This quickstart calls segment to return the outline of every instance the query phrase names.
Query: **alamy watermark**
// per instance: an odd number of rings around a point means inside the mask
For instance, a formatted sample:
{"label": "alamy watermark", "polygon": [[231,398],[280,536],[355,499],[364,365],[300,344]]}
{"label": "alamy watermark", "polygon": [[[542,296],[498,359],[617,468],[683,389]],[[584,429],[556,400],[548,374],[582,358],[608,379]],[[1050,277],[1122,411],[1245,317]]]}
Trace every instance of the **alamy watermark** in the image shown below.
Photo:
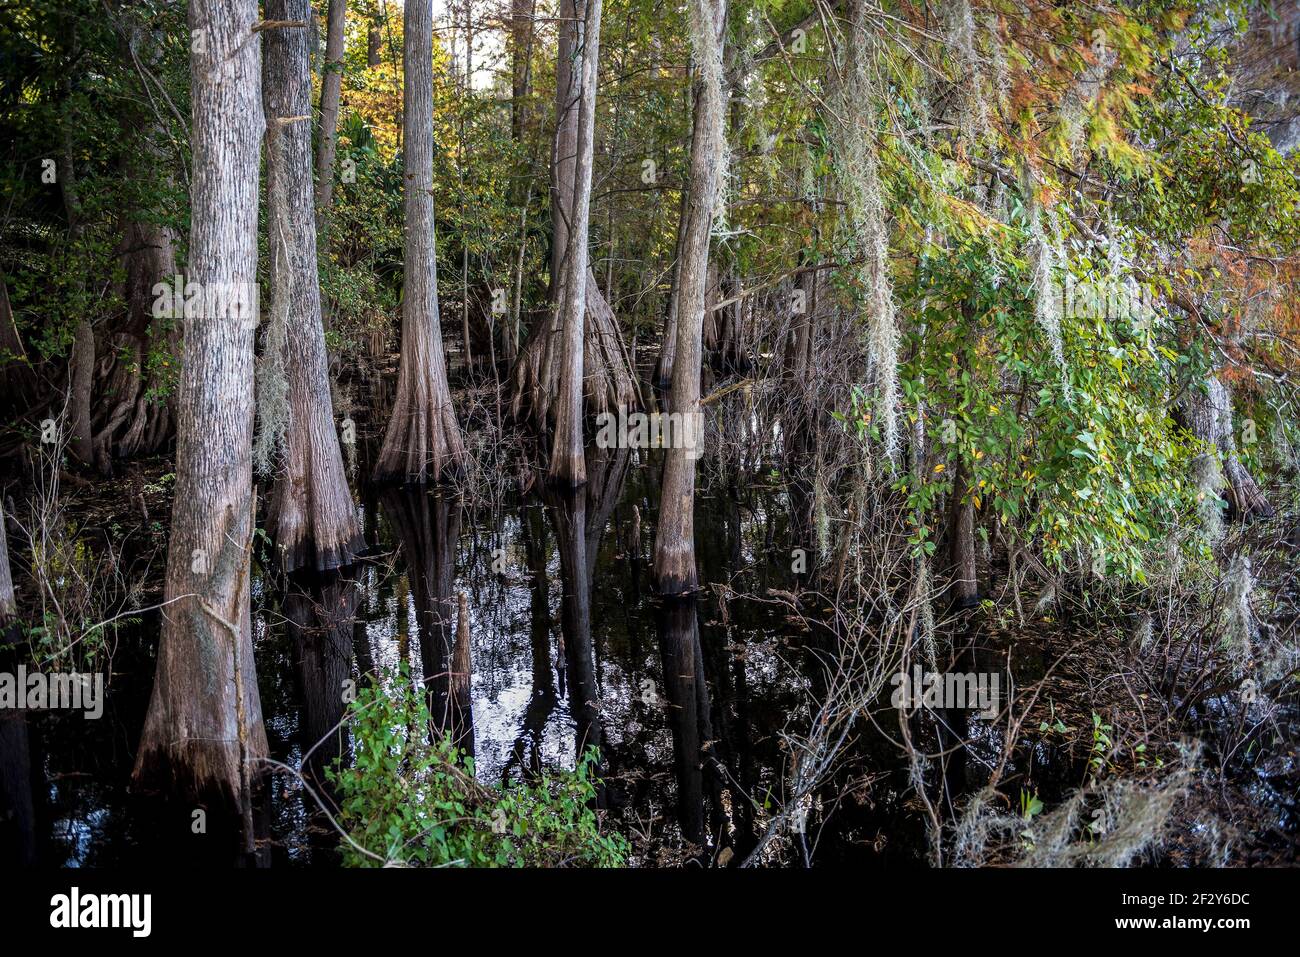
{"label": "alamy watermark", "polygon": [[679,448],[687,450],[688,458],[698,459],[703,453],[703,416],[701,412],[679,413],[650,413],[634,412],[629,414],[621,407],[618,413],[602,412],[597,417],[596,447],[603,449],[624,449]]}
{"label": "alamy watermark", "polygon": [[74,885],[68,894],[54,894],[50,900],[51,911],[49,921],[51,927],[57,929],[102,928],[119,928],[131,930],[133,936],[138,938],[151,936],[151,893],[125,893],[121,894],[82,892]]}
{"label": "alamy watermark", "polygon": [[1067,318],[1082,319],[1128,319],[1143,324],[1150,323],[1157,313],[1150,289],[1132,278],[1120,279],[1107,277],[1079,279],[1069,274],[1062,283],[1057,283],[1056,294],[1059,301],[1059,314]]}
{"label": "alamy watermark", "polygon": [[20,665],[16,673],[0,672],[0,710],[39,710],[54,709],[81,710],[85,719],[97,719],[102,716],[104,699],[104,677],[102,673],[58,673],[28,672],[25,666]]}
{"label": "alamy watermark", "polygon": [[977,710],[981,717],[989,719],[996,717],[1000,709],[1000,676],[996,673],[942,673],[925,670],[918,664],[913,667],[911,675],[901,671],[894,675],[889,682],[896,688],[890,697],[894,708],[909,709],[924,707],[928,709]]}
{"label": "alamy watermark", "polygon": [[226,318],[240,320],[247,329],[258,325],[259,297],[257,283],[218,282],[202,283],[195,280],[185,281],[183,276],[175,275],[170,282],[158,282],[150,289],[155,298],[151,310],[154,318],[217,319]]}

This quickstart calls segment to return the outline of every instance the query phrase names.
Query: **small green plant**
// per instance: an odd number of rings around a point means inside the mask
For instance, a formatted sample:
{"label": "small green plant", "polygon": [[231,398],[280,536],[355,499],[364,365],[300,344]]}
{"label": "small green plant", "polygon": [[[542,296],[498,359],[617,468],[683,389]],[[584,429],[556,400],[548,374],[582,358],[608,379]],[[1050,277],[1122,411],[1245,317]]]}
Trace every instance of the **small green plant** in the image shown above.
{"label": "small green plant", "polygon": [[1028,822],[1043,811],[1044,806],[1036,792],[1032,793],[1027,790],[1022,788],[1020,794],[1020,812],[1023,819]]}
{"label": "small green plant", "polygon": [[[1037,793],[1021,788],[1020,793],[1020,815],[1023,821],[1028,825],[1032,824],[1033,819],[1044,811],[1044,805]],[[1034,849],[1034,835],[1032,827],[1025,827],[1020,833],[1023,849],[1027,851]]]}
{"label": "small green plant", "polygon": [[331,768],[330,778],[340,794],[341,822],[349,834],[343,846],[345,864],[352,866],[388,865],[498,867],[622,866],[630,849],[624,836],[602,830],[600,818],[591,807],[599,782],[594,773],[598,754],[591,748],[581,756],[574,770],[542,774],[536,781],[503,787],[487,785],[475,780],[473,760],[457,748],[449,736],[432,732],[428,701],[404,663],[400,671],[360,690],[349,708],[353,741],[353,764]]}
{"label": "small green plant", "polygon": [[157,482],[144,484],[144,490],[152,494],[161,494],[167,492],[170,486],[174,484],[176,477],[175,473],[166,473],[158,478]]}
{"label": "small green plant", "polygon": [[1055,715],[1054,702],[1049,699],[1050,716],[1051,720],[1044,720],[1040,722],[1039,731],[1045,734],[1050,732],[1054,732],[1059,735],[1063,736],[1068,733],[1071,729],[1063,723],[1059,716]]}
{"label": "small green plant", "polygon": [[1089,762],[1095,771],[1102,771],[1108,766],[1107,757],[1112,748],[1112,741],[1110,737],[1112,730],[1111,725],[1103,723],[1101,717],[1093,711],[1092,715],[1093,729],[1093,742],[1090,753]]}

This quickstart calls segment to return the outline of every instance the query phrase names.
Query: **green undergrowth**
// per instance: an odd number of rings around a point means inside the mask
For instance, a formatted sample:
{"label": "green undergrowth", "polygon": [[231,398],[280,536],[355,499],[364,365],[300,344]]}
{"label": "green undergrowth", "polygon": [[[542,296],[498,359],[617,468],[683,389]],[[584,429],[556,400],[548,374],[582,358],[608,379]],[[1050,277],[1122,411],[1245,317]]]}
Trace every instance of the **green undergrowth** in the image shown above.
{"label": "green undergrowth", "polygon": [[405,667],[360,690],[349,708],[354,753],[349,767],[337,766],[329,773],[340,799],[340,822],[348,834],[343,843],[344,863],[350,866],[613,867],[625,865],[629,848],[625,838],[603,826],[602,817],[593,807],[600,782],[596,775],[597,751],[588,748],[573,770],[548,771],[533,780],[504,786],[484,784],[476,779],[473,759],[456,746],[449,735],[433,732],[428,699]]}

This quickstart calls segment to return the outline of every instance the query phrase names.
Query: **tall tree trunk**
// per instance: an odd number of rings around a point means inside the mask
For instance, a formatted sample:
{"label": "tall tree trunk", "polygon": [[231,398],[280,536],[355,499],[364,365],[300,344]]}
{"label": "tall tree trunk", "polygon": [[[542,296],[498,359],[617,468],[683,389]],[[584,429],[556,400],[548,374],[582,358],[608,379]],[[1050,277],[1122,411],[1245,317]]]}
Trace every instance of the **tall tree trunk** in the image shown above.
{"label": "tall tree trunk", "polygon": [[[511,126],[513,139],[517,146],[523,148],[526,131],[528,98],[531,82],[531,68],[536,0],[511,0],[510,47],[512,78]],[[509,367],[513,367],[518,359],[520,348],[520,316],[522,304],[524,264],[527,247],[527,223],[533,188],[531,176],[523,176],[514,190],[514,200],[520,208],[519,244],[512,284],[512,292],[508,320],[503,329],[503,353]]]}
{"label": "tall tree trunk", "polygon": [[[93,461],[93,435],[91,410],[96,347],[94,330],[89,317],[82,317],[76,323],[72,348],[69,359],[68,399],[69,433],[68,449],[84,465],[91,465]],[[81,211],[72,149],[71,129],[72,117],[65,116],[63,128],[63,145],[58,172],[64,206],[69,226],[69,237],[74,247],[82,234]],[[65,94],[70,97],[70,81],[64,81]],[[71,44],[75,50],[75,38]]]}
{"label": "tall tree trunk", "polygon": [[1229,503],[1229,514],[1233,517],[1247,520],[1258,517],[1271,517],[1275,512],[1267,498],[1238,456],[1233,424],[1231,395],[1226,385],[1212,372],[1205,381],[1204,390],[1194,387],[1189,390],[1183,404],[1190,428],[1196,437],[1216,450],[1222,459],[1224,483],[1223,491]]}
{"label": "tall tree trunk", "polygon": [[788,374],[797,382],[806,382],[811,365],[812,351],[812,320],[817,300],[817,271],[809,268],[795,279],[795,294],[792,298],[793,328],[786,346],[785,365]]}
{"label": "tall tree trunk", "polygon": [[39,393],[38,383],[29,361],[14,319],[4,275],[0,272],[0,415],[7,420],[16,421],[19,416],[28,411],[35,402]]}
{"label": "tall tree trunk", "polygon": [[367,67],[373,69],[379,66],[381,61],[381,46],[382,40],[381,23],[378,18],[380,14],[376,13],[368,26],[367,43]]}
{"label": "tall tree trunk", "polygon": [[[321,115],[316,160],[317,177],[315,203],[323,234],[328,212],[332,204],[333,182],[345,47],[346,0],[329,0],[327,19],[327,33],[325,63],[321,81],[320,110]],[[310,83],[308,79],[307,96],[310,106]],[[312,16],[309,3],[306,16],[309,20]]]}
{"label": "tall tree trunk", "polygon": [[[312,212],[310,124],[311,84],[307,36],[303,29],[286,28],[266,32],[264,105],[266,110],[268,240],[273,311],[285,316],[288,417],[283,461],[276,477],[267,512],[268,532],[276,544],[286,572],[309,564],[322,571],[350,565],[364,544],[349,489],[334,420],[317,269],[316,222]],[[267,19],[303,22],[311,16],[310,0],[266,0]]]}
{"label": "tall tree trunk", "polygon": [[93,432],[91,411],[96,347],[94,330],[90,320],[83,318],[76,323],[69,372],[69,422],[70,434],[68,447],[76,458],[84,465],[93,464]]}
{"label": "tall tree trunk", "polygon": [[[955,608],[963,609],[975,606],[979,601],[975,538],[974,490],[971,486],[971,469],[960,451],[955,451],[956,462],[953,472],[953,484],[949,502],[947,534],[948,558],[951,583],[951,599]],[[958,375],[965,374],[970,367],[973,355],[978,348],[978,344],[967,344],[957,355]],[[975,310],[972,303],[968,301],[961,304],[962,320],[968,330],[976,328]]]}
{"label": "tall tree trunk", "polygon": [[576,70],[570,70],[569,88],[577,87],[579,114],[573,162],[569,230],[561,275],[562,298],[559,322],[562,338],[560,385],[556,413],[556,425],[549,474],[550,480],[576,488],[586,482],[582,419],[584,344],[586,305],[586,286],[589,276],[588,232],[593,161],[595,107],[602,0],[576,0],[575,12],[582,10],[583,20],[575,44]]}
{"label": "tall tree trunk", "polygon": [[959,458],[954,474],[949,510],[948,533],[949,562],[952,582],[952,600],[955,607],[964,609],[975,606],[979,601],[975,540],[975,516],[968,468],[964,460]]}
{"label": "tall tree trunk", "polygon": [[692,430],[694,442],[673,441],[666,451],[654,559],[654,582],[661,593],[676,594],[694,591],[698,585],[695,561],[693,514],[695,482],[695,457],[702,438],[700,396],[701,349],[708,267],[710,234],[718,185],[725,103],[722,86],[721,52],[727,13],[725,0],[692,0],[693,35],[701,48],[695,52],[700,69],[696,87],[686,234],[683,244],[677,315],[677,340],[668,410]]}
{"label": "tall tree trunk", "polygon": [[512,77],[512,100],[511,107],[512,137],[516,143],[522,142],[527,118],[527,101],[531,78],[531,55],[534,31],[532,27],[537,0],[511,0],[510,44]]}
{"label": "tall tree trunk", "polygon": [[[564,364],[563,289],[573,223],[582,91],[581,74],[573,72],[575,53],[578,49],[579,17],[576,0],[561,0],[559,49],[557,59],[556,127],[551,168],[551,199],[553,230],[551,257],[551,320],[538,323],[530,333],[514,369],[512,415],[518,417],[527,409],[537,430],[545,432],[557,421],[557,398],[562,392],[560,381]],[[632,408],[638,403],[632,373],[614,313],[601,292],[589,267],[584,272],[585,320],[583,334],[582,384],[586,410],[589,414]]]}
{"label": "tall tree trunk", "polygon": [[412,0],[404,7],[404,213],[406,237],[403,298],[402,347],[396,398],[374,474],[374,481],[420,483],[441,480],[445,471],[457,472],[464,466],[465,450],[449,389],[442,342],[438,303],[435,230],[432,187],[433,128],[432,105],[432,0]]}
{"label": "tall tree trunk", "polygon": [[3,643],[3,634],[16,615],[17,607],[7,545],[7,523],[2,505],[0,505],[0,643]]}
{"label": "tall tree trunk", "polygon": [[684,246],[689,219],[689,185],[684,185],[681,194],[679,208],[679,223],[669,290],[669,296],[660,351],[652,377],[652,384],[656,390],[670,388],[672,381],[677,342],[679,290]]}
{"label": "tall tree trunk", "polygon": [[[462,337],[465,368],[468,375],[473,368],[474,362],[469,316],[469,242],[462,242],[462,290],[461,303]],[[473,96],[473,46],[474,34],[472,14],[472,0],[463,0],[465,11],[465,37],[466,55],[464,85],[461,94],[467,99]],[[462,111],[457,153],[457,166],[463,178],[464,164],[463,150],[466,140],[466,116]]]}
{"label": "tall tree trunk", "polygon": [[556,72],[556,123],[550,172],[553,231],[550,265],[551,296],[553,305],[562,303],[563,262],[567,258],[572,217],[574,173],[576,164],[582,90],[582,71],[574,69],[582,22],[579,0],[560,0]]}
{"label": "tall tree trunk", "polygon": [[223,291],[241,300],[185,320],[182,369],[179,386],[176,479],[157,670],[133,776],[138,787],[174,787],[186,793],[248,803],[248,786],[256,762],[268,753],[252,652],[248,572],[254,513],[251,462],[259,159],[263,127],[260,44],[252,30],[260,18],[255,0],[191,0],[188,25],[202,41],[191,44],[193,174],[189,274],[208,293]]}

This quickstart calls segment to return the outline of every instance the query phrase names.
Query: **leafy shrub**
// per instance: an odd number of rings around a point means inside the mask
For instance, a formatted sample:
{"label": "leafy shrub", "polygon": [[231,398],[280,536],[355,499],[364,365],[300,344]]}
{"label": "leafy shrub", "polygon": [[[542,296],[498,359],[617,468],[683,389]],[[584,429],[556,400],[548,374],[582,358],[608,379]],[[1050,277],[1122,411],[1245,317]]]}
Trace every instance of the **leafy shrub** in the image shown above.
{"label": "leafy shrub", "polygon": [[594,748],[583,753],[574,770],[543,774],[537,781],[503,787],[486,785],[475,780],[473,759],[465,755],[446,734],[433,732],[428,701],[403,664],[401,671],[359,691],[350,707],[354,757],[350,767],[335,767],[329,775],[340,793],[342,822],[351,839],[344,843],[344,861],[349,866],[389,865],[503,867],[622,866],[629,848],[621,834],[603,833],[599,816],[590,806],[599,783],[592,773],[598,757]]}

